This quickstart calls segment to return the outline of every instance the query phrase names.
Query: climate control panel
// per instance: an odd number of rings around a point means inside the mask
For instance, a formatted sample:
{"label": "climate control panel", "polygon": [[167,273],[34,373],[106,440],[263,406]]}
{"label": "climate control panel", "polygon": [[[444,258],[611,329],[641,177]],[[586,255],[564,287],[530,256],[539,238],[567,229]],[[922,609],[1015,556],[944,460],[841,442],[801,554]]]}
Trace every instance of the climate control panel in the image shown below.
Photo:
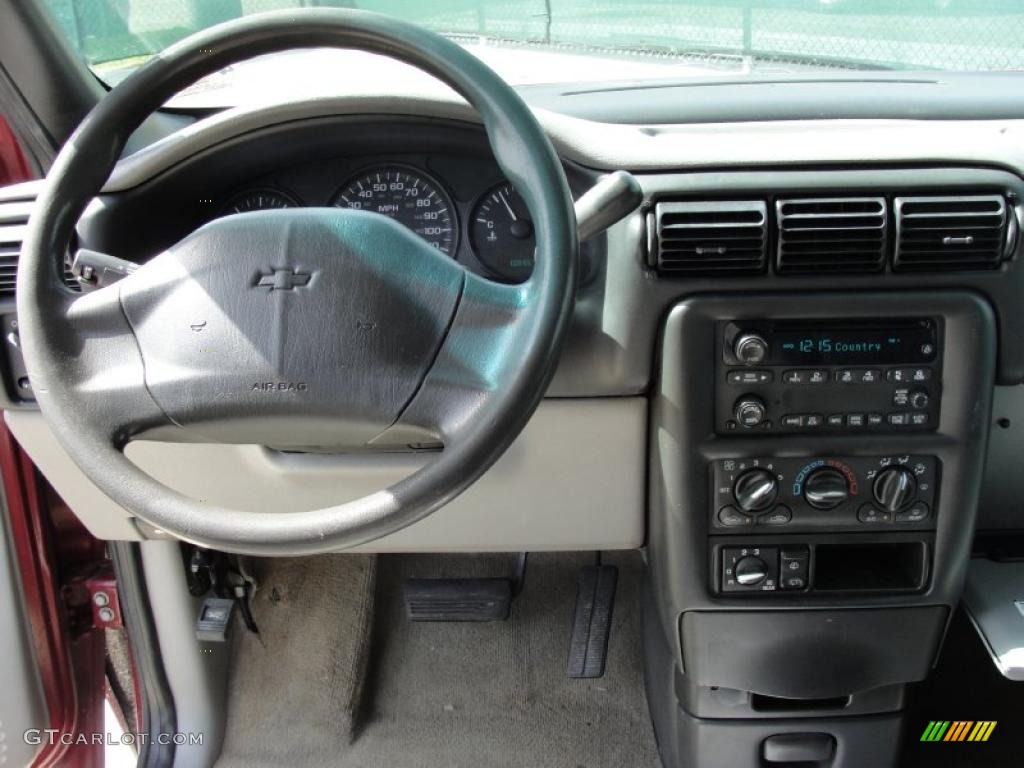
{"label": "climate control panel", "polygon": [[939,463],[935,457],[923,455],[891,455],[870,457],[763,458],[718,460],[712,464],[711,528],[715,534],[740,533],[749,534],[752,529],[779,532],[911,530],[934,530],[937,511]]}

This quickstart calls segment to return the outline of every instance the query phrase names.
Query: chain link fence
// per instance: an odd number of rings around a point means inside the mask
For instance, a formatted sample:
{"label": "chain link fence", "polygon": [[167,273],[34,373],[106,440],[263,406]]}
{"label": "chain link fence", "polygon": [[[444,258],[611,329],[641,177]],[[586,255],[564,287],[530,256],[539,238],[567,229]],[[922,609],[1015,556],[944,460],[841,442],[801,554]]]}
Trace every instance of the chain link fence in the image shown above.
{"label": "chain link fence", "polygon": [[311,7],[356,7],[393,14],[444,33],[469,38],[484,37],[522,44],[543,44],[562,48],[690,59],[743,57],[831,66],[873,68],[975,70],[1024,69],[1024,0],[293,0],[44,0],[76,49],[92,64],[129,66],[197,30],[235,17],[271,10]]}

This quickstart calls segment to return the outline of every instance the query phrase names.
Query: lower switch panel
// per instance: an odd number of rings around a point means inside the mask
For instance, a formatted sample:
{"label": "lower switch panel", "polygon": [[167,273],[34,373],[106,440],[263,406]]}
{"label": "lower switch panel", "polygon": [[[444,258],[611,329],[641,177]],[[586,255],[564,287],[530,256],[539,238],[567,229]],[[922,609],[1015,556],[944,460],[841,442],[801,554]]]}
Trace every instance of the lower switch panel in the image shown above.
{"label": "lower switch panel", "polygon": [[756,546],[724,547],[721,551],[721,591],[726,592],[773,592],[780,589],[784,590],[801,591],[808,588],[810,568],[810,548],[804,545],[786,546]]}

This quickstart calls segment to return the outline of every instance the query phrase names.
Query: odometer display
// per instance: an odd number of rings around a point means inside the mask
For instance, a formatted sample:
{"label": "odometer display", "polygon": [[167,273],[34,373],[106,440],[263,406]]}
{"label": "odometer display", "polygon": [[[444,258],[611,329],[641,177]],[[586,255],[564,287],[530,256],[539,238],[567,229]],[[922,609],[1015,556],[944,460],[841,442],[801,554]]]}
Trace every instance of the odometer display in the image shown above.
{"label": "odometer display", "polygon": [[349,181],[333,200],[333,206],[374,212],[385,215],[401,223],[433,246],[450,256],[455,254],[457,230],[453,205],[438,183],[419,171],[398,166],[389,166],[370,170]]}

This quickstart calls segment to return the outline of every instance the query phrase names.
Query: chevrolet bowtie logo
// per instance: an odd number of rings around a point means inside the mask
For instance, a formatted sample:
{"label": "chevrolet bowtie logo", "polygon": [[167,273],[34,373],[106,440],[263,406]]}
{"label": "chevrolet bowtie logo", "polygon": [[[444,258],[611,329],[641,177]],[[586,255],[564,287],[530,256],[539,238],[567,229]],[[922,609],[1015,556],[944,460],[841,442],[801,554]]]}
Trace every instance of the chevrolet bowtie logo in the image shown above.
{"label": "chevrolet bowtie logo", "polygon": [[261,273],[253,286],[266,288],[270,291],[279,290],[293,290],[307,285],[310,281],[312,275],[294,270],[290,268],[272,268],[271,273]]}

